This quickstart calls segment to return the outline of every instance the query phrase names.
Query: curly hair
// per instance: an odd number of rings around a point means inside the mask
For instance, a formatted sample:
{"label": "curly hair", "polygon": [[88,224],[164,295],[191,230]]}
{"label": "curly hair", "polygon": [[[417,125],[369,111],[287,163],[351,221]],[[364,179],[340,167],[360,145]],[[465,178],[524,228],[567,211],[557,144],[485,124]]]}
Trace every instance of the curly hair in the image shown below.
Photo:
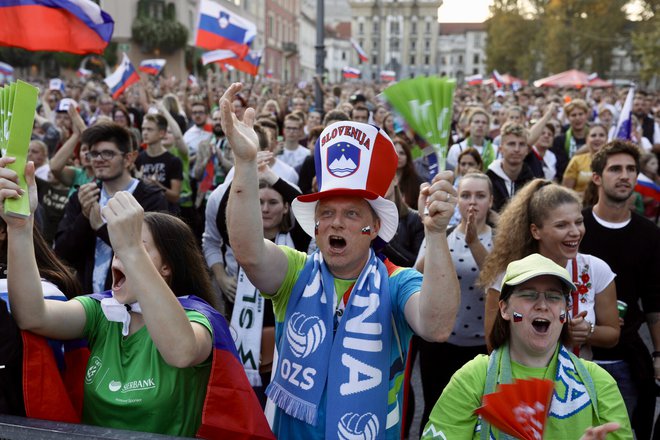
{"label": "curly hair", "polygon": [[518,260],[533,253],[537,253],[539,249],[538,241],[532,236],[530,228],[532,223],[541,228],[549,212],[564,204],[576,204],[581,207],[580,199],[575,192],[569,189],[545,179],[534,179],[520,190],[512,199],[501,214],[498,223],[497,233],[494,239],[493,250],[486,259],[480,274],[479,284],[486,288],[492,284],[500,273],[504,272],[508,264],[513,261]]}

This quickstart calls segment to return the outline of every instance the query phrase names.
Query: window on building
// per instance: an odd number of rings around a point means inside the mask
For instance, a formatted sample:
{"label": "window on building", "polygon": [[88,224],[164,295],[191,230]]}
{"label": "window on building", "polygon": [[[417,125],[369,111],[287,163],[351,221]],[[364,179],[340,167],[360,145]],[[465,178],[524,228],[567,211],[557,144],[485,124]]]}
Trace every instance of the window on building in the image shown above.
{"label": "window on building", "polygon": [[430,63],[430,57],[429,55],[425,55],[424,59],[424,61],[425,59],[424,64],[428,66]]}
{"label": "window on building", "polygon": [[358,25],[358,32],[359,34],[363,34],[364,32],[364,23],[360,22]]}
{"label": "window on building", "polygon": [[474,54],[473,57],[473,62],[474,64],[478,64],[479,62],[479,54]]}
{"label": "window on building", "polygon": [[373,23],[373,31],[374,33],[378,33],[379,31],[379,22],[376,20],[374,20]]}
{"label": "window on building", "polygon": [[392,21],[390,24],[390,33],[395,34],[399,34],[399,22],[397,21]]}
{"label": "window on building", "polygon": [[463,57],[464,56],[460,55],[458,57],[458,64],[463,64]]}
{"label": "window on building", "polygon": [[416,50],[416,42],[415,40],[411,40],[411,50],[414,51]]}
{"label": "window on building", "polygon": [[431,33],[431,24],[428,20],[425,24],[425,31],[427,34]]}
{"label": "window on building", "polygon": [[341,58],[342,60],[346,60],[346,53],[347,52],[343,51],[341,53]]}
{"label": "window on building", "polygon": [[372,64],[377,65],[378,63],[378,57],[377,55],[373,55],[372,58]]}
{"label": "window on building", "polygon": [[426,51],[429,51],[430,49],[430,41],[431,40],[427,39],[425,41],[424,47]]}
{"label": "window on building", "polygon": [[417,31],[417,22],[413,21],[411,24],[411,33],[412,35],[416,35]]}
{"label": "window on building", "polygon": [[391,41],[391,49],[395,51],[398,51],[399,49],[399,39],[397,38],[393,38]]}
{"label": "window on building", "polygon": [[415,65],[415,55],[411,55],[410,58],[410,65]]}
{"label": "window on building", "polygon": [[473,70],[472,74],[475,75],[479,73],[479,69],[477,68],[473,68]]}
{"label": "window on building", "polygon": [[273,24],[273,18],[274,17],[270,16],[268,18],[268,23],[267,36],[269,37],[273,37],[273,31],[274,33]]}

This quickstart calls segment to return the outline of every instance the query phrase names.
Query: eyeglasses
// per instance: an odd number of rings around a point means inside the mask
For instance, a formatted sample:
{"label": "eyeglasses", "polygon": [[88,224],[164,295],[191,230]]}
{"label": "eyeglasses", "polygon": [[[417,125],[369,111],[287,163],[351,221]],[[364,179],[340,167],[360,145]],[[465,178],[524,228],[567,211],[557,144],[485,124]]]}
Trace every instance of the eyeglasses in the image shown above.
{"label": "eyeglasses", "polygon": [[196,115],[205,115],[206,113],[206,111],[192,111],[191,114]]}
{"label": "eyeglasses", "polygon": [[543,294],[547,302],[552,303],[558,303],[564,301],[565,297],[563,293],[558,291],[552,291],[540,292],[533,290],[521,290],[517,291],[513,291],[512,295],[522,299],[534,302],[538,301],[541,294]]}
{"label": "eyeglasses", "polygon": [[101,151],[93,151],[87,152],[85,156],[88,160],[92,160],[100,158],[104,160],[109,161],[113,159],[117,156],[123,156],[127,153],[112,151],[114,150],[103,150]]}
{"label": "eyeglasses", "polygon": [[294,131],[300,130],[300,127],[292,127],[288,126],[290,127],[284,127],[285,130],[289,130]]}

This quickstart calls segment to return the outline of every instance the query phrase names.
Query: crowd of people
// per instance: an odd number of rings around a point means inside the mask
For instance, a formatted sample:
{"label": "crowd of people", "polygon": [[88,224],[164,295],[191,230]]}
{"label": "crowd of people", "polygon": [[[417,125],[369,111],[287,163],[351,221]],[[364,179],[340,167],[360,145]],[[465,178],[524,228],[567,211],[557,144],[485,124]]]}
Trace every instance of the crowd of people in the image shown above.
{"label": "crowd of people", "polygon": [[[455,92],[446,170],[429,176],[428,145],[382,97],[384,85],[359,82],[324,86],[318,82],[296,86],[269,81],[231,84],[211,73],[203,84],[162,77],[141,80],[114,100],[97,81],[69,81],[65,87],[41,88],[26,170],[27,194],[19,188],[11,157],[0,157],[0,199],[30,197],[31,215],[24,219],[2,214],[0,245],[4,369],[0,370],[0,412],[59,420],[58,410],[29,408],[26,382],[38,380],[25,365],[39,340],[87,340],[89,356],[78,360],[79,378],[57,374],[57,366],[70,361],[67,349],[55,349],[52,376],[80,382],[80,392],[70,398],[84,424],[186,436],[265,438],[407,438],[415,404],[423,407],[420,431],[423,438],[509,438],[473,412],[497,385],[525,377],[546,378],[555,384],[546,430],[548,438],[651,438],[660,365],[660,174],[660,94],[638,90],[634,98],[631,140],[616,139],[615,127],[628,90],[608,89],[561,90],[549,89],[492,90],[488,87],[459,87]],[[419,354],[423,395],[415,398],[410,387],[410,366]],[[241,390],[241,404],[223,405],[228,384]],[[322,86],[323,108],[315,107],[313,87]],[[651,350],[639,334],[645,322],[651,337]]]}

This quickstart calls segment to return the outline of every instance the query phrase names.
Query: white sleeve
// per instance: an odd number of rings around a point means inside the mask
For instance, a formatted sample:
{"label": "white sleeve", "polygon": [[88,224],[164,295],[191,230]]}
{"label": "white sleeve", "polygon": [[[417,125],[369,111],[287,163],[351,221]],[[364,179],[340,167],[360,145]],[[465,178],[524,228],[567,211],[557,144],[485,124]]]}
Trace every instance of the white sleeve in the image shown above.
{"label": "white sleeve", "polygon": [[496,291],[501,293],[501,288],[502,284],[505,274],[505,272],[501,272],[496,278],[493,282],[488,288],[488,289],[492,289]]}
{"label": "white sleeve", "polygon": [[589,264],[591,268],[592,280],[593,285],[592,287],[595,295],[600,293],[615,279],[616,275],[611,269],[607,263],[601,259],[590,254],[588,257]]}
{"label": "white sleeve", "polygon": [[453,170],[457,168],[458,162],[458,157],[460,153],[460,146],[458,143],[451,146],[448,152],[446,160],[446,165],[451,168],[448,168]]}
{"label": "white sleeve", "polygon": [[653,144],[658,145],[656,144],[660,144],[660,124],[656,123],[654,123],[654,129]]}
{"label": "white sleeve", "polygon": [[205,226],[202,238],[202,246],[205,259],[209,268],[217,263],[224,264],[224,258],[222,252],[223,241],[216,224],[217,215],[220,203],[227,189],[228,185],[223,184],[214,190],[208,199],[205,214]]}

